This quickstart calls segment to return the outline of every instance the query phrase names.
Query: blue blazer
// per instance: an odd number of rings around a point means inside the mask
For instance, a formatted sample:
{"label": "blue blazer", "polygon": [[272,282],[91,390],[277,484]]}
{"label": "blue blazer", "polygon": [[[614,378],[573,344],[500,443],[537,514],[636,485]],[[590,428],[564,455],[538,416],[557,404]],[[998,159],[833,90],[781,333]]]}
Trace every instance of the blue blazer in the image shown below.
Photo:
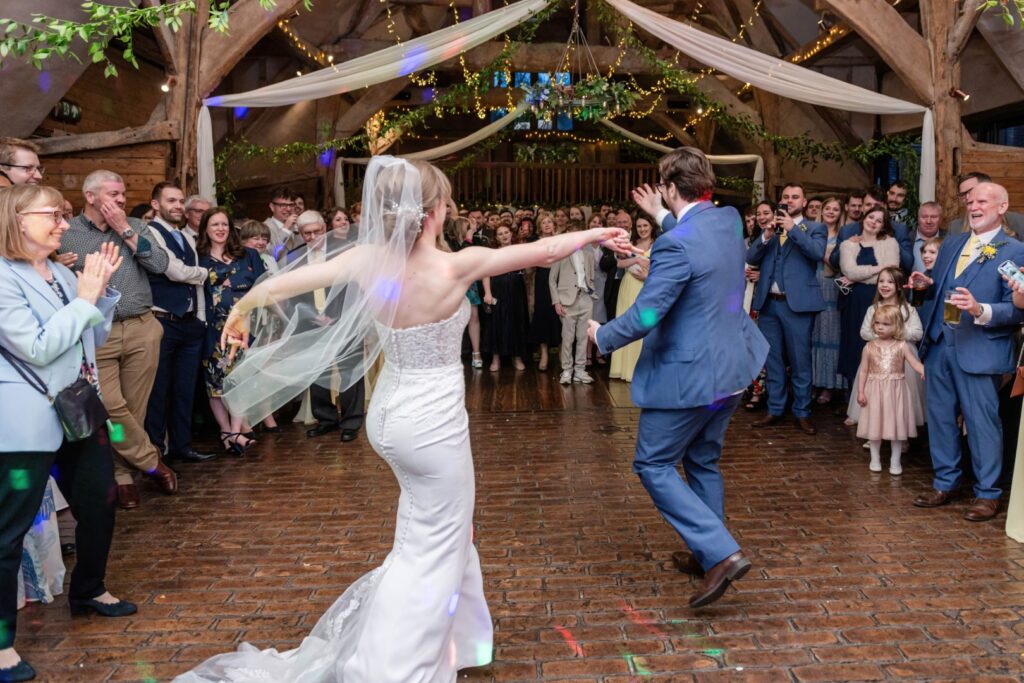
{"label": "blue blazer", "polygon": [[[95,366],[95,349],[105,341],[110,331],[115,306],[121,294],[111,289],[93,305],[77,297],[77,277],[61,264],[50,262],[50,269],[71,303],[65,306],[48,284],[28,263],[0,258],[0,345],[27,363],[46,384],[51,396],[76,381],[81,373],[83,351],[90,366]],[[54,452],[63,443],[63,433],[55,410],[46,398],[27,383],[7,360],[0,356],[0,404],[6,408],[0,415],[0,452]]]}
{"label": "blue blazer", "polygon": [[656,239],[652,250],[649,274],[633,306],[597,330],[597,344],[604,355],[643,337],[644,342],[631,385],[631,399],[638,407],[652,409],[690,409],[709,405],[743,390],[760,371],[768,352],[768,343],[743,309],[745,285],[741,218],[733,207],[716,208],[711,202],[701,202],[687,212],[682,221]]}
{"label": "blue blazer", "polygon": [[[777,277],[790,308],[795,312],[804,313],[820,312],[826,308],[816,274],[818,263],[823,261],[828,238],[826,225],[806,220],[789,232],[786,244],[780,247],[779,233],[766,242],[759,237],[754,240],[747,251],[746,262],[760,267],[760,278],[755,289],[750,309],[759,311],[764,307],[773,282]],[[776,274],[777,266],[782,271]]]}
{"label": "blue blazer", "polygon": [[[965,373],[994,375],[1012,373],[1016,366],[1014,335],[1024,321],[1024,311],[1015,307],[1012,302],[1012,292],[998,272],[998,266],[1007,259],[1024,265],[1024,244],[1004,233],[997,235],[989,244],[998,248],[995,256],[980,263],[978,259],[968,265],[959,277],[955,277],[955,265],[970,236],[969,232],[949,237],[941,245],[932,274],[934,285],[925,293],[927,298],[921,317],[925,333],[919,347],[922,360],[941,334],[953,334],[955,355],[959,366]],[[992,309],[992,319],[984,325],[975,324],[973,315],[962,311],[960,324],[955,327],[946,326],[943,322],[943,305],[946,291],[956,287],[966,287],[979,303],[988,304]]]}
{"label": "blue blazer", "polygon": [[[914,263],[913,238],[907,226],[901,223],[892,223],[894,235],[900,247],[900,269],[907,273],[911,272]],[[839,229],[836,246],[830,256],[829,264],[836,272],[840,272],[840,251],[839,247],[843,241],[855,235],[859,235],[861,231],[861,224],[859,221],[846,224]]]}

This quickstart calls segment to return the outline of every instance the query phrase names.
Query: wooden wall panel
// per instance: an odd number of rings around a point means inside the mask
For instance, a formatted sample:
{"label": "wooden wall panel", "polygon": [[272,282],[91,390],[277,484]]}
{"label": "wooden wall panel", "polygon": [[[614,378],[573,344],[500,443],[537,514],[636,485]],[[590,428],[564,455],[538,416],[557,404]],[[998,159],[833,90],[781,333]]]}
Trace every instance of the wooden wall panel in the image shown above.
{"label": "wooden wall panel", "polygon": [[996,182],[1006,187],[1010,196],[1010,210],[1024,213],[1024,149],[1005,147],[986,146],[982,147],[967,146],[962,150],[960,161],[960,173],[977,171],[987,173]]}
{"label": "wooden wall panel", "polygon": [[61,190],[78,211],[82,205],[81,185],[87,174],[95,170],[104,169],[119,173],[125,180],[127,192],[127,210],[136,204],[148,202],[154,185],[168,178],[171,171],[171,159],[172,147],[170,142],[158,142],[93,151],[45,157],[41,161],[47,168],[46,181]]}
{"label": "wooden wall panel", "polygon": [[39,127],[45,130],[58,130],[73,134],[109,131],[126,127],[139,126],[146,123],[165,94],[159,89],[166,79],[163,69],[141,60],[138,70],[126,63],[111,49],[118,72],[118,77],[104,78],[102,64],[92,64],[67,92],[64,98],[78,104],[82,110],[82,118],[78,124],[59,123],[49,115]]}

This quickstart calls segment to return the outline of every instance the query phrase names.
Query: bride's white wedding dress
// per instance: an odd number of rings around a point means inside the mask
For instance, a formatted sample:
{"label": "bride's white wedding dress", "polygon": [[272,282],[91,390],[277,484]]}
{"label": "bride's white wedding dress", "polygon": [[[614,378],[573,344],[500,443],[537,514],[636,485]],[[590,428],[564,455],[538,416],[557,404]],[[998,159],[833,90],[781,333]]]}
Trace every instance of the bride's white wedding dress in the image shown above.
{"label": "bride's white wedding dress", "polygon": [[488,664],[492,653],[492,624],[484,597],[478,553],[471,542],[475,489],[465,401],[465,385],[460,353],[463,331],[469,318],[469,304],[465,302],[449,319],[404,329],[378,328],[384,340],[385,364],[374,391],[367,417],[367,434],[372,446],[390,465],[401,487],[394,544],[383,564],[354,582],[323,616],[297,649],[281,653],[244,644],[235,652],[214,657],[174,680],[178,683],[241,682],[308,683],[454,683],[458,669]]}

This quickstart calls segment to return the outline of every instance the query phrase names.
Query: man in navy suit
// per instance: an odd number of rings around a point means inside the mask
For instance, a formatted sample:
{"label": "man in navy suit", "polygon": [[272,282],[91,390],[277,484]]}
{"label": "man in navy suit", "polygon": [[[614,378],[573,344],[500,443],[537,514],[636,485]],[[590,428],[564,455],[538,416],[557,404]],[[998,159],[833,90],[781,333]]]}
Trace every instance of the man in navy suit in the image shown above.
{"label": "man in navy suit", "polygon": [[[975,477],[974,498],[964,517],[970,521],[987,521],[997,514],[1001,490],[998,485],[1002,462],[1002,429],[1000,421],[998,391],[1003,375],[1015,371],[1014,334],[1024,321],[1024,311],[1012,305],[1012,292],[997,270],[1002,262],[1024,263],[1024,245],[1001,228],[1008,205],[1007,189],[994,183],[981,183],[971,190],[967,203],[967,218],[972,232],[951,236],[943,242],[932,272],[934,279],[915,271],[908,284],[928,284],[922,318],[925,334],[920,346],[920,355],[925,364],[930,453],[935,473],[933,490],[918,497],[913,505],[928,508],[944,505],[957,496],[962,476],[958,414],[963,414]],[[944,313],[947,300],[961,311],[958,321]]]}
{"label": "man in navy suit", "polygon": [[[690,598],[690,606],[699,607],[719,599],[729,585],[749,571],[750,563],[724,525],[724,486],[718,465],[727,426],[745,388],[758,373],[767,354],[767,344],[743,309],[744,282],[742,219],[732,207],[717,208],[711,201],[700,201],[713,190],[714,175],[709,161],[699,149],[685,146],[664,156],[659,162],[660,190],[677,223],[655,241],[647,280],[633,306],[605,325],[590,321],[590,335],[604,356],[638,339],[645,339],[631,386],[631,399],[641,409],[634,468],[658,509],[691,549],[692,556],[679,552],[672,556],[682,571],[706,574],[701,589]],[[645,199],[661,202],[649,187],[634,191],[636,202],[653,214]],[[685,482],[675,467],[681,462],[686,473]]]}
{"label": "man in navy suit", "polygon": [[817,432],[810,420],[813,375],[811,341],[815,317],[825,306],[816,274],[817,267],[824,257],[827,239],[826,226],[805,219],[802,214],[806,201],[803,186],[790,182],[783,189],[780,207],[774,227],[769,227],[751,244],[746,257],[747,263],[761,268],[750,309],[758,311],[758,326],[770,344],[766,373],[768,396],[768,416],[754,423],[755,428],[771,426],[782,421],[788,399],[786,367],[791,367],[793,397],[792,412],[800,429],[809,435]]}

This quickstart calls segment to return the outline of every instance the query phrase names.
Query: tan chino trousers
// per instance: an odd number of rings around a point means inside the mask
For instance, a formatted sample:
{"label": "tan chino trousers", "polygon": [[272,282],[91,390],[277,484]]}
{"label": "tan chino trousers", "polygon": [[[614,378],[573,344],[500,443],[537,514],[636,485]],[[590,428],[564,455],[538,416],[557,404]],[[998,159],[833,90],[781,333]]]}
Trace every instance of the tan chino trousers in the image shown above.
{"label": "tan chino trousers", "polygon": [[[587,359],[587,331],[590,318],[593,312],[593,300],[587,292],[580,290],[575,302],[568,306],[563,306],[565,313],[561,320],[562,324],[562,338],[560,348],[560,364],[563,372],[584,373]],[[573,349],[574,340],[576,344],[574,354]]]}
{"label": "tan chino trousers", "polygon": [[137,317],[114,322],[108,339],[96,352],[99,378],[103,401],[113,424],[121,426],[122,439],[111,444],[115,452],[114,462],[115,480],[118,485],[133,484],[133,471],[152,472],[159,464],[160,456],[144,428],[147,405],[154,382],[159,360],[159,352],[163,329],[151,312]]}

